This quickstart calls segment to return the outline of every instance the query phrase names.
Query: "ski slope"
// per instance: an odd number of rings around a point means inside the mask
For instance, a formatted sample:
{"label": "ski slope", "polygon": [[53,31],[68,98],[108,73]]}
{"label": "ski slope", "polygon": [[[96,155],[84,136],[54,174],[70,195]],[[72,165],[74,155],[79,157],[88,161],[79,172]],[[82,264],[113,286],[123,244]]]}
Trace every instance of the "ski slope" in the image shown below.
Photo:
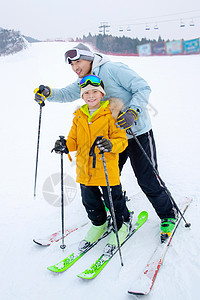
{"label": "ski slope", "polygon": [[[45,236],[60,229],[60,208],[50,204],[43,194],[44,184],[48,177],[60,172],[60,156],[50,152],[59,135],[67,136],[73,117],[73,111],[84,102],[80,100],[66,104],[47,103],[42,112],[42,120],[38,171],[37,198],[33,198],[34,177],[39,113],[39,106],[35,103],[33,89],[42,84],[58,89],[76,80],[76,76],[64,61],[64,53],[75,43],[37,43],[31,45],[24,51],[9,57],[0,57],[1,108],[0,125],[1,140],[0,159],[1,177],[0,202],[1,200],[0,221],[1,242],[0,247],[1,284],[0,299],[5,300],[67,299],[74,300],[105,300],[110,299],[121,300],[138,299],[127,293],[133,279],[137,279],[153,252],[159,240],[160,221],[138,186],[129,162],[125,165],[121,179],[122,185],[131,199],[127,206],[137,214],[143,210],[148,210],[149,220],[122,249],[124,267],[121,267],[119,256],[115,256],[95,280],[84,281],[76,276],[97,259],[107,240],[102,240],[98,245],[67,271],[61,274],[52,274],[46,267],[58,262],[69,254],[83,237],[90,225],[88,224],[65,239],[67,247],[63,253],[58,242],[45,249],[31,242],[33,238]],[[193,197],[193,201],[185,217],[193,226],[187,230],[182,222],[169,249],[152,291],[145,299],[152,300],[195,300],[199,298],[198,287],[200,280],[200,232],[199,228],[200,202],[200,177],[199,173],[200,163],[200,101],[199,97],[200,67],[200,55],[165,57],[109,57],[115,61],[121,61],[127,64],[148,81],[152,89],[149,106],[157,148],[160,175],[165,182],[178,204],[182,207],[186,196]],[[65,221],[67,228],[74,224],[87,221],[87,217],[82,205],[78,183],[73,186],[76,177],[74,155],[72,164],[65,156],[64,164],[65,172],[72,183],[68,183],[75,198],[65,206]],[[57,195],[61,192],[59,183],[51,193]]]}

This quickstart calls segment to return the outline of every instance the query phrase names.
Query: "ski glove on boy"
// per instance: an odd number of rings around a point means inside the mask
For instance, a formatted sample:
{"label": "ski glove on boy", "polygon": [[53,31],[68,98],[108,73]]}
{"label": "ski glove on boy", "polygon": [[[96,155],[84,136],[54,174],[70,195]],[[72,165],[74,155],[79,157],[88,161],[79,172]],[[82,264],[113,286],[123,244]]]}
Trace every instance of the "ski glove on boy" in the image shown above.
{"label": "ski glove on boy", "polygon": [[134,110],[130,108],[125,112],[120,112],[120,113],[117,119],[117,124],[124,129],[126,129],[130,128],[133,124],[138,118],[139,117],[138,113]]}
{"label": "ski glove on boy", "polygon": [[66,140],[64,139],[62,140],[57,140],[55,144],[55,148],[54,149],[57,154],[65,153],[68,154],[69,152],[68,148],[66,144]]}
{"label": "ski glove on boy", "polygon": [[107,152],[111,152],[113,144],[112,146],[112,144],[108,139],[104,138],[98,141],[97,142],[97,147],[98,147],[100,151]]}
{"label": "ski glove on boy", "polygon": [[43,106],[45,105],[44,101],[51,95],[51,91],[50,87],[42,85],[39,86],[39,87],[34,90],[35,96],[34,100],[39,104]]}

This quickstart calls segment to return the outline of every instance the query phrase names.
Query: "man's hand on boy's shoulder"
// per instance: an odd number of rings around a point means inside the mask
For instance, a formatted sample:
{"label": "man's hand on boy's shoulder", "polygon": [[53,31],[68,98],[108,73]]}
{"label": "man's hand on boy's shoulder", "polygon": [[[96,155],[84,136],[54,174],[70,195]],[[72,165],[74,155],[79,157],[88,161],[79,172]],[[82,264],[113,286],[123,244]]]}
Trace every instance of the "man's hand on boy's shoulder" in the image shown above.
{"label": "man's hand on boy's shoulder", "polygon": [[111,152],[112,148],[113,145],[112,145],[111,141],[107,140],[109,139],[104,138],[98,141],[97,142],[97,147],[98,147],[100,151],[107,152]]}

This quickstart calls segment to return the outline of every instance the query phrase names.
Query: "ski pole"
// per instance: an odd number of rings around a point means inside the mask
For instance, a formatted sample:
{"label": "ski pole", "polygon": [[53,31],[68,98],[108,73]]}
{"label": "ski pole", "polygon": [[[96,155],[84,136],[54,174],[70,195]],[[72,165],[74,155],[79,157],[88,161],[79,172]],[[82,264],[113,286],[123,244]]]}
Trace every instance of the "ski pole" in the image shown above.
{"label": "ski pole", "polygon": [[64,227],[65,229],[64,224],[64,199],[63,184],[63,153],[61,153],[61,212],[62,228],[62,244],[60,246],[61,249],[65,249],[66,247],[66,245],[64,243]]}
{"label": "ski pole", "polygon": [[153,166],[153,164],[148,155],[142,146],[138,139],[133,132],[131,128],[130,128],[125,131],[130,135],[132,135],[138,145],[141,150],[152,167],[155,174],[160,181],[164,188],[166,192],[169,197],[180,214],[182,219],[183,219],[185,223],[185,227],[190,227],[191,225],[191,223],[188,223],[182,213],[172,196],[170,192],[167,188],[165,184],[161,178],[159,174],[157,169]]}
{"label": "ski pole", "polygon": [[[61,155],[61,227],[62,241],[62,245],[61,243],[60,248],[64,250],[66,247],[66,246],[64,242],[64,230],[65,226],[64,221],[64,190],[63,185],[64,187],[63,180],[63,153],[65,149],[64,147],[66,144],[65,145],[65,140],[64,136],[59,136],[61,143],[60,148],[58,149]],[[53,148],[51,152],[56,151],[56,148]]]}
{"label": "ski pole", "polygon": [[101,151],[103,162],[105,175],[107,184],[107,188],[109,199],[110,206],[111,210],[111,213],[114,225],[115,232],[117,240],[118,247],[119,251],[120,260],[121,262],[121,266],[123,266],[123,262],[121,250],[121,246],[119,241],[119,237],[117,227],[116,219],[115,215],[113,202],[112,199],[111,191],[109,183],[107,169],[105,159],[104,152]]}
{"label": "ski pole", "polygon": [[[108,175],[105,159],[104,153],[105,152],[101,151],[98,153],[102,154],[103,163],[105,176],[106,178],[107,185],[107,189],[110,206],[110,210],[114,226],[114,228],[116,236],[118,247],[121,264],[121,266],[123,266],[123,262],[121,250],[121,246],[119,241],[119,237],[117,228],[117,224],[115,215],[113,202],[111,193],[111,189],[109,184]],[[89,155],[92,156],[93,156],[93,168],[96,160],[96,157],[94,151],[94,149],[98,140],[101,140],[102,136],[98,136],[94,142],[91,148]]]}
{"label": "ski pole", "polygon": [[61,249],[65,249],[66,247],[66,245],[64,243],[65,234],[64,213],[64,192],[63,171],[63,153],[64,153],[68,154],[69,160],[72,161],[71,157],[69,153],[69,151],[66,151],[67,147],[66,146],[66,141],[64,136],[59,136],[61,144],[57,147],[59,148],[53,148],[51,152],[55,151],[61,154],[61,227],[62,239],[62,243],[60,246]]}
{"label": "ski pole", "polygon": [[[37,145],[36,158],[35,174],[34,189],[34,199],[36,196],[36,192],[37,176],[38,163],[39,151],[39,147],[40,137],[41,121],[42,111],[42,107],[45,105],[43,101],[39,104],[40,106],[39,118],[38,133]],[[43,92],[44,88],[44,86],[42,85],[39,86],[39,91],[37,91],[41,94]]]}

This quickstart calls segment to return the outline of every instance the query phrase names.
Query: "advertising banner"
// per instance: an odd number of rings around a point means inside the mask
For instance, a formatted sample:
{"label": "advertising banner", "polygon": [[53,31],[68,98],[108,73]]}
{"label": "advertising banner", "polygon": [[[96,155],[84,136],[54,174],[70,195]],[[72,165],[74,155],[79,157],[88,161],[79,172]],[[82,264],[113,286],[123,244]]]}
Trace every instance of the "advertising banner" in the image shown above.
{"label": "advertising banner", "polygon": [[200,51],[200,45],[198,37],[197,39],[189,40],[183,42],[183,53],[186,54],[199,53]]}
{"label": "advertising banner", "polygon": [[183,53],[182,44],[182,40],[177,40],[175,41],[167,42],[166,45],[166,50],[167,54],[172,55],[177,54],[181,54]]}
{"label": "advertising banner", "polygon": [[165,42],[160,42],[152,44],[152,55],[162,55],[166,54],[165,46]]}
{"label": "advertising banner", "polygon": [[149,43],[147,44],[146,44],[138,46],[138,52],[139,56],[150,56],[151,54],[151,44]]}

